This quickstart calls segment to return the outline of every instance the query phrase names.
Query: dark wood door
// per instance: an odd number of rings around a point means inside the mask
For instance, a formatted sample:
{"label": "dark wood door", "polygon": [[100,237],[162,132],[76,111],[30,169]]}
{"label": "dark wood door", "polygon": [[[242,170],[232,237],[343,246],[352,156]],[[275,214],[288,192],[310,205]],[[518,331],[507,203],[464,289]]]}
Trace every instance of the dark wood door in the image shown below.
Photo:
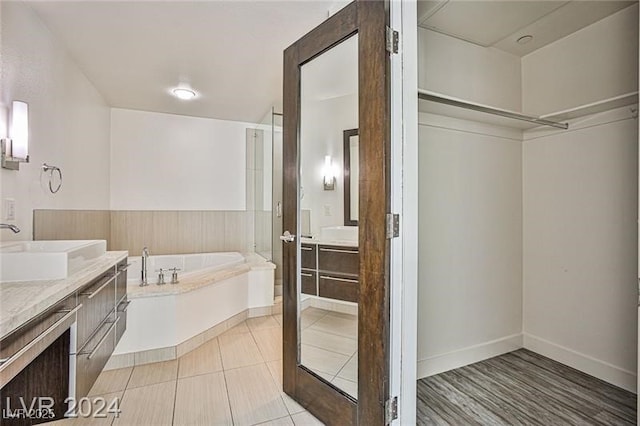
{"label": "dark wood door", "polygon": [[[385,402],[388,398],[389,358],[389,243],[386,234],[386,216],[390,208],[390,158],[390,112],[389,55],[386,49],[386,29],[389,19],[388,1],[364,0],[351,3],[285,50],[284,57],[283,229],[297,236],[293,241],[283,243],[283,386],[285,392],[326,424],[345,425],[384,425]],[[303,295],[301,286],[306,283],[300,273],[303,268],[300,235],[303,229],[300,211],[301,183],[300,146],[309,141],[301,141],[301,72],[304,66],[357,34],[357,125],[359,134],[358,239],[359,262],[357,280],[349,279],[358,287],[350,292],[349,300],[357,299],[357,397],[349,394],[301,362],[299,311]]]}

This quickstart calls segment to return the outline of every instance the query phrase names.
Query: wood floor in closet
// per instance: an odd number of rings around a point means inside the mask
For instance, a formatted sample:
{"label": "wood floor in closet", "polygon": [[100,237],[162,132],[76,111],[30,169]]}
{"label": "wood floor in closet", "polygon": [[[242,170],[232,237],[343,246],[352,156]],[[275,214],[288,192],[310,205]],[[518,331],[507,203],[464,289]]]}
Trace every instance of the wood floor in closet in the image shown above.
{"label": "wood floor in closet", "polygon": [[525,349],[521,349],[504,355],[419,380],[417,386],[417,416],[419,425],[627,425],[636,425],[636,395]]}

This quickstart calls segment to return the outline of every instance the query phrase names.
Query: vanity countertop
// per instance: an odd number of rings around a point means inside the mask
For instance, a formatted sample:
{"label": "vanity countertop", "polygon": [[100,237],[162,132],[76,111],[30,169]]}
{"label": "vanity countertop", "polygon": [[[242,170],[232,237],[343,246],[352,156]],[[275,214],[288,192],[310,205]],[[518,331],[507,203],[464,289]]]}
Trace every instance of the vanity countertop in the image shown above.
{"label": "vanity countertop", "polygon": [[313,238],[303,237],[300,240],[302,244],[328,245],[334,246],[353,247],[358,247],[358,242],[350,240],[333,240]]}
{"label": "vanity countertop", "polygon": [[52,280],[23,281],[9,282],[0,282],[0,339],[38,315],[42,313],[100,275],[108,268],[128,257],[128,251],[112,251],[106,253],[86,267],[64,279]]}

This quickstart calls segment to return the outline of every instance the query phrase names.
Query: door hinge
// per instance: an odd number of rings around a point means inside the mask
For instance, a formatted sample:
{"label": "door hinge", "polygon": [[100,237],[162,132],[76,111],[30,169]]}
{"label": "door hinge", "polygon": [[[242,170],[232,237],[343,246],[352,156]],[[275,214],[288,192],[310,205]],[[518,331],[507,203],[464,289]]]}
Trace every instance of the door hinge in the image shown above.
{"label": "door hinge", "polygon": [[385,425],[387,425],[398,418],[398,404],[397,397],[394,397],[385,401]]}
{"label": "door hinge", "polygon": [[387,26],[386,29],[386,50],[390,53],[394,54],[398,53],[399,45],[399,33],[391,28]]}
{"label": "door hinge", "polygon": [[392,214],[390,213],[386,215],[386,235],[387,239],[399,237],[399,214]]}

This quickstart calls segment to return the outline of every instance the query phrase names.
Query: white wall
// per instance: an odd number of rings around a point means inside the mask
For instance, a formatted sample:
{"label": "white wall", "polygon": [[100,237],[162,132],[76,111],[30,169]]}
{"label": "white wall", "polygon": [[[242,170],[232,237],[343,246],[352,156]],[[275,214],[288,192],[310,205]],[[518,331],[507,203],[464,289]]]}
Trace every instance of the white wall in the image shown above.
{"label": "white wall", "polygon": [[418,28],[418,87],[424,89],[482,104],[517,111],[521,110],[521,67],[520,58],[493,48],[485,48],[429,30]]}
{"label": "white wall", "polygon": [[[568,131],[526,132],[523,152],[524,258],[524,341],[526,347],[632,391],[636,389],[637,337],[638,134],[637,121],[629,106],[573,120]],[[528,112],[539,114],[579,107],[638,90],[638,8],[636,4],[537,51],[523,58],[523,105]]]}
{"label": "white wall", "polygon": [[[1,44],[2,77],[0,84],[0,130],[5,137],[7,108],[13,100],[23,100],[29,103],[30,135],[30,164],[21,164],[19,172],[0,169],[0,199],[13,198],[16,203],[16,224],[23,231],[15,235],[6,230],[0,231],[0,239],[32,239],[32,210],[37,208],[104,209],[109,207],[109,109],[101,96],[86,78],[30,7],[23,2],[1,2]],[[61,190],[55,195],[49,193],[45,181],[41,181],[41,165],[45,162],[58,166],[62,169],[64,180]],[[0,221],[6,222],[3,216]]]}
{"label": "white wall", "polygon": [[556,112],[580,106],[638,90],[637,68],[638,64],[638,5],[635,4],[558,41],[544,47],[522,58],[522,76],[523,110],[530,114],[539,115]]}
{"label": "white wall", "polygon": [[420,378],[518,348],[521,344],[522,314],[521,306],[522,290],[522,219],[521,142],[519,132],[421,113],[419,133],[419,205],[418,372]]}
{"label": "white wall", "polygon": [[628,107],[591,118],[569,130],[526,141],[524,145],[524,320],[525,346],[630,390],[635,390],[637,331],[636,311],[637,299],[638,132],[636,119],[632,118]]}
{"label": "white wall", "polygon": [[255,128],[255,124],[113,108],[111,112],[111,209],[118,210],[246,210],[246,128]]}
{"label": "white wall", "polygon": [[[343,161],[343,130],[358,128],[358,94],[353,94],[320,101],[308,101],[303,103],[302,109],[303,113],[301,131],[301,177],[304,195],[301,201],[301,208],[310,210],[311,233],[315,235],[324,226],[344,225],[344,214]],[[323,175],[324,159],[326,155],[331,155],[334,166],[340,172],[337,176],[335,190],[326,192],[323,187]],[[328,206],[330,215],[325,213]]]}
{"label": "white wall", "polygon": [[[521,304],[522,284],[522,236],[521,132],[472,122],[428,114],[420,114],[419,149],[418,375],[423,377],[483,359],[518,347],[521,343],[522,317]],[[476,102],[513,110],[520,110],[520,59],[495,49],[487,49],[431,31],[418,29],[419,87]]]}

